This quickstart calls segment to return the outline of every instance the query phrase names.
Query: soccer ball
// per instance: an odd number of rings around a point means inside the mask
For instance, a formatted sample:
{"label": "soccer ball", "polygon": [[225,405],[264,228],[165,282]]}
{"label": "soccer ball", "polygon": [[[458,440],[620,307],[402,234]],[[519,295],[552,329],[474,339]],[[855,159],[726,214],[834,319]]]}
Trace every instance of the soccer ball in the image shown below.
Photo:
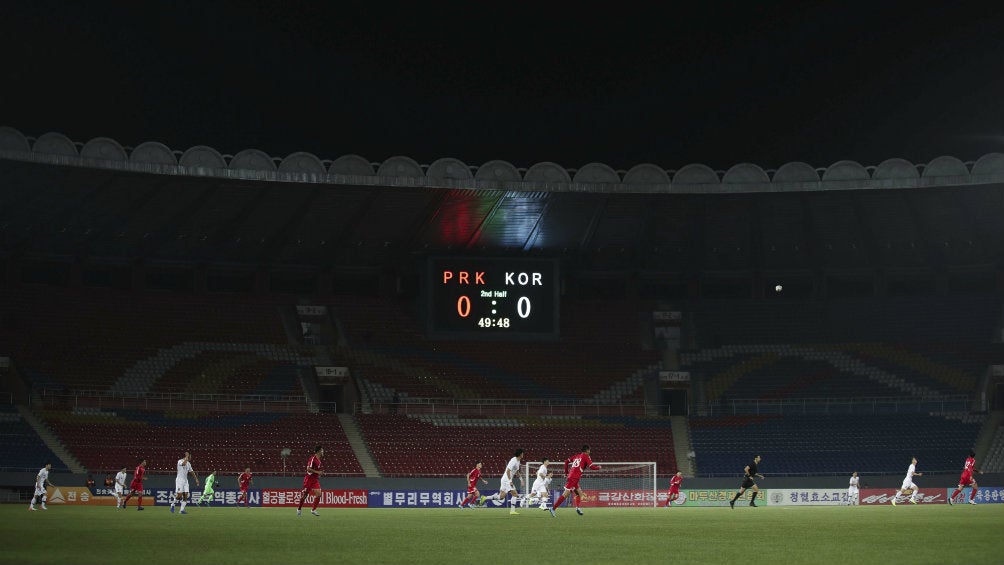
{"label": "soccer ball", "polygon": [[775,292],[781,292],[783,288],[782,285],[779,284],[774,287]]}

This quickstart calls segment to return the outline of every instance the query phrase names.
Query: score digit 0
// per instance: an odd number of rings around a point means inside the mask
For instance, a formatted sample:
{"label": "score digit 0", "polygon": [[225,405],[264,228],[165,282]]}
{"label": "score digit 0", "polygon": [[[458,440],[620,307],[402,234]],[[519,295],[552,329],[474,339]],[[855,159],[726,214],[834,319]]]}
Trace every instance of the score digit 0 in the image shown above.
{"label": "score digit 0", "polygon": [[521,318],[528,318],[530,314],[531,310],[531,305],[530,301],[528,297],[523,296],[518,299],[517,306],[518,313]]}
{"label": "score digit 0", "polygon": [[461,295],[457,301],[457,311],[460,317],[465,318],[469,316],[471,307],[470,298],[465,295]]}

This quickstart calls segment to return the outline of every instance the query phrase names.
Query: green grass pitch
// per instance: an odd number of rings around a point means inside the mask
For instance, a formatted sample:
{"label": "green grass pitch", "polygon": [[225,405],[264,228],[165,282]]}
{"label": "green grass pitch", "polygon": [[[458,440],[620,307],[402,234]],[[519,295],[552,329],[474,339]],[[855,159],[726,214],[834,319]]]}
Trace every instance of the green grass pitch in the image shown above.
{"label": "green grass pitch", "polygon": [[295,515],[294,508],[190,508],[187,515],[170,514],[166,507],[149,506],[142,512],[104,507],[52,507],[47,511],[28,512],[25,505],[0,505],[1,563],[34,564],[120,564],[203,563],[221,564],[326,563],[428,564],[597,563],[764,564],[925,565],[1004,563],[1004,504],[857,507],[665,508],[624,509],[589,508],[583,517],[564,507],[555,519],[539,509],[523,509],[518,517],[496,509],[320,509],[320,517]]}

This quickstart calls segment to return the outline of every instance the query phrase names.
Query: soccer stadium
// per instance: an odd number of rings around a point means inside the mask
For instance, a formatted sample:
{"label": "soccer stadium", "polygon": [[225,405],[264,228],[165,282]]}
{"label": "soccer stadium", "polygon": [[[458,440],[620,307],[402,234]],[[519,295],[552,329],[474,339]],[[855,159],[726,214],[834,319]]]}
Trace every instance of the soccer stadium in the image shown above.
{"label": "soccer stadium", "polygon": [[[948,155],[920,165],[893,158],[870,167],[846,160],[818,170],[797,161],[771,170],[745,163],[720,172],[696,163],[671,172],[646,163],[621,172],[596,162],[573,171],[545,162],[523,169],[499,160],[473,167],[449,157],[424,166],[403,156],[373,164],[353,154],[328,161],[303,152],[278,159],[253,149],[226,156],[204,145],[178,151],[152,141],[128,148],[107,137],[78,143],[56,132],[32,137],[5,126],[0,129],[0,232],[2,236],[0,374],[3,378],[2,509],[8,533],[19,523],[47,534],[102,537],[112,528],[124,536],[99,552],[12,538],[3,561],[18,562],[72,562],[118,562],[157,552],[159,528],[185,528],[197,552],[203,529],[236,532],[206,542],[224,556],[257,538],[341,535],[357,521],[369,532],[422,532],[422,544],[388,542],[406,553],[381,553],[383,534],[343,538],[348,562],[467,562],[464,539],[503,527],[515,540],[538,533],[603,540],[598,560],[636,551],[639,561],[659,560],[662,530],[727,539],[739,528],[759,554],[797,563],[822,550],[867,547],[880,562],[899,561],[883,547],[920,549],[909,562],[997,562],[1004,500],[1004,271],[1004,153],[988,154],[969,162]],[[476,501],[462,509],[468,471],[483,461],[482,494],[491,496],[515,449],[526,450],[512,488],[523,496],[545,457],[553,474],[548,500]],[[196,485],[185,518],[199,525],[174,525],[175,464],[188,450],[196,477],[216,471],[216,493],[200,506]],[[305,467],[317,444],[324,449],[318,516],[296,518]],[[584,469],[581,498],[548,513],[565,484],[565,462],[585,445],[599,469]],[[140,459],[147,461],[140,499],[120,510],[108,479],[125,467],[130,480]],[[748,491],[729,509],[752,457],[760,455],[757,499]],[[982,475],[947,505],[971,449]],[[51,462],[46,512],[37,511],[33,482],[43,463]],[[911,458],[916,458],[917,492],[895,496]],[[868,528],[858,538],[825,537],[852,521]],[[897,539],[896,528],[925,531],[937,542]],[[668,501],[670,478],[682,472],[682,497]],[[237,478],[247,467],[254,478],[242,503]],[[966,533],[956,546],[942,529],[947,520]],[[283,559],[262,546],[241,561]],[[427,538],[448,532],[459,536],[445,548]],[[859,473],[860,491],[848,496],[851,473]],[[804,521],[823,524],[810,535]]]}
{"label": "soccer stadium", "polygon": [[112,3],[34,0],[0,3],[0,491],[0,565],[270,565],[274,564],[485,565],[573,562],[579,565],[1000,565],[1004,560],[1004,3],[943,3],[932,8],[897,2],[466,3],[192,1]]}

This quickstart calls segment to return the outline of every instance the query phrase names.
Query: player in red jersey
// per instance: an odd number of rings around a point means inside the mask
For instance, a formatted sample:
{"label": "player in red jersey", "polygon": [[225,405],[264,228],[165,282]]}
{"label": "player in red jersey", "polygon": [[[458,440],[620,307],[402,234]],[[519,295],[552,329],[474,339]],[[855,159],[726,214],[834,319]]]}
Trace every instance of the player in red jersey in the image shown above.
{"label": "player in red jersey", "polygon": [[590,445],[583,445],[581,453],[565,460],[564,465],[565,471],[567,478],[562,495],[555,501],[551,510],[552,516],[556,516],[555,511],[564,501],[570,492],[574,492],[575,495],[573,499],[576,512],[581,516],[583,513],[580,507],[580,503],[582,492],[579,486],[579,481],[583,473],[586,468],[597,470],[601,468],[600,465],[593,463],[590,457]]}
{"label": "player in red jersey", "polygon": [[672,501],[677,500],[680,494],[679,490],[682,483],[682,471],[678,471],[671,480],[668,499],[665,505],[667,508],[671,506]]}
{"label": "player in red jersey", "polygon": [[488,484],[487,480],[481,478],[481,470],[483,466],[483,461],[477,461],[475,466],[467,475],[467,496],[459,505],[460,508],[469,507],[469,503],[479,499],[480,495],[477,485],[479,478],[484,484]]}
{"label": "player in red jersey", "polygon": [[975,452],[971,450],[969,456],[965,461],[964,468],[959,481],[957,489],[952,493],[948,500],[949,505],[953,505],[953,499],[961,493],[966,486],[971,486],[972,490],[968,502],[971,504],[976,504],[975,497],[978,490],[978,485],[973,476],[976,473],[983,473],[975,469]]}
{"label": "player in red jersey", "polygon": [[237,507],[240,507],[240,503],[243,499],[244,507],[248,508],[248,490],[253,481],[253,479],[250,467],[246,467],[243,473],[238,476],[238,480],[240,492],[237,501]]}
{"label": "player in red jersey", "polygon": [[138,494],[137,510],[143,510],[142,502],[143,498],[143,480],[145,472],[146,459],[141,459],[134,472],[134,477],[130,485],[130,493],[125,497],[120,508],[125,509],[128,501],[134,494]]}
{"label": "player in red jersey", "polygon": [[317,507],[321,498],[321,487],[319,483],[319,477],[323,475],[321,468],[321,458],[325,452],[320,445],[317,445],[312,456],[308,462],[304,479],[299,504],[297,510],[297,515],[301,516],[302,507],[306,498],[308,493],[313,494],[315,498],[311,512],[312,515],[318,516]]}

